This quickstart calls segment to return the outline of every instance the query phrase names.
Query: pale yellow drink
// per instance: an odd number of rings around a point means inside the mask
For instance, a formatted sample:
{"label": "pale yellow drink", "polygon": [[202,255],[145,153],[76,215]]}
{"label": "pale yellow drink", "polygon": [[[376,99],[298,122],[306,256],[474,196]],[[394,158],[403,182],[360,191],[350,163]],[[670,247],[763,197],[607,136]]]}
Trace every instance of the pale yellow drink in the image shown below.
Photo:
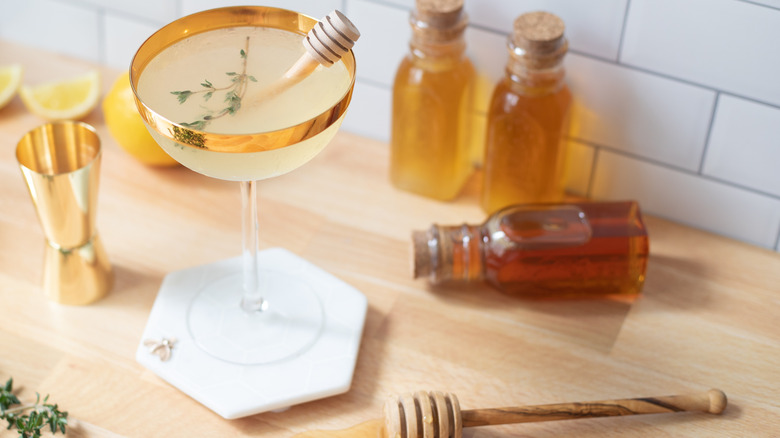
{"label": "pale yellow drink", "polygon": [[[236,135],[275,131],[299,124],[324,112],[347,93],[351,80],[347,69],[341,61],[328,68],[320,67],[298,84],[273,97],[259,100],[252,97],[262,95],[262,91],[285,73],[303,53],[302,35],[282,30],[262,27],[233,27],[196,34],[167,48],[148,63],[139,80],[137,92],[146,105],[162,116],[176,123],[192,123],[213,116],[199,129],[212,133]],[[247,153],[216,152],[180,144],[149,129],[154,138],[173,158],[191,169],[214,178],[239,181],[258,180],[283,174],[298,167],[317,155],[334,136],[341,123],[341,119],[313,137],[283,148]],[[252,80],[245,81],[240,108],[234,112],[217,117],[227,106],[226,97],[233,79],[244,71]],[[172,93],[184,90],[193,92],[183,103]],[[213,89],[217,89],[206,100],[206,94]]]}

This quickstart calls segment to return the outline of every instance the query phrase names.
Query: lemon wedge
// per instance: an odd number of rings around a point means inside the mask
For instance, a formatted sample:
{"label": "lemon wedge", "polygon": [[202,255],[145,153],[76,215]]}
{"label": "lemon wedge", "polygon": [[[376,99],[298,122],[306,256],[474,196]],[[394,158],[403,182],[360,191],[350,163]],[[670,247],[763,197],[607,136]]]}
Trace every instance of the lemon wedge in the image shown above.
{"label": "lemon wedge", "polygon": [[95,70],[83,75],[59,81],[42,84],[34,87],[22,86],[19,91],[20,96],[29,111],[47,120],[81,119],[94,109],[98,102],[100,94],[100,77],[99,72]]}
{"label": "lemon wedge", "polygon": [[0,67],[0,110],[9,103],[16,93],[20,85],[23,71],[22,65],[14,64],[13,65]]}
{"label": "lemon wedge", "polygon": [[105,123],[111,135],[121,148],[137,159],[146,164],[158,166],[173,166],[179,163],[168,155],[157,143],[145,127],[143,120],[136,107],[128,73],[124,73],[117,78],[111,89],[103,100],[102,107]]}

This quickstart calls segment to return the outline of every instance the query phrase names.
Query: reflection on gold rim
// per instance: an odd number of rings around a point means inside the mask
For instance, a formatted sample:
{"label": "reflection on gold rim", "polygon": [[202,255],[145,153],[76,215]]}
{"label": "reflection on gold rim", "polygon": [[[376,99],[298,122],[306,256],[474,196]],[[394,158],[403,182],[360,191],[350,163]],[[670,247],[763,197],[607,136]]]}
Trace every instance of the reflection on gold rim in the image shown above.
{"label": "reflection on gold rim", "polygon": [[191,147],[202,148],[218,152],[256,152],[289,146],[315,136],[336,122],[345,113],[350,101],[355,81],[355,59],[351,50],[341,58],[350,74],[350,86],[343,96],[327,110],[315,117],[291,127],[274,131],[240,135],[232,134],[218,134],[200,131],[185,127],[162,116],[149,107],[138,97],[137,88],[141,74],[151,60],[166,48],[175,43],[195,34],[226,27],[255,26],[269,27],[299,33],[304,36],[318,21],[297,12],[276,8],[256,6],[242,6],[213,9],[183,17],[163,27],[147,39],[138,50],[132,61],[130,71],[130,79],[136,105],[144,121],[160,134],[177,142]]}

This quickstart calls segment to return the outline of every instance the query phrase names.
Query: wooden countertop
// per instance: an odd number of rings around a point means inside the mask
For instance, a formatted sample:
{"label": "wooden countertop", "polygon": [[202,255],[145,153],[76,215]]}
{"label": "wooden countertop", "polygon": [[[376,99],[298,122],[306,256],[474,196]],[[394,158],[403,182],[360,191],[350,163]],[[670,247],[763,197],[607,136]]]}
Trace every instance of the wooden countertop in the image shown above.
{"label": "wooden countertop", "polygon": [[[466,436],[493,437],[516,436],[541,437],[780,436],[780,254],[648,216],[651,256],[643,295],[635,301],[530,301],[507,297],[484,286],[435,291],[410,277],[409,231],[428,227],[430,223],[482,222],[473,184],[455,203],[439,203],[397,191],[387,181],[388,145],[342,132],[322,154],[296,172],[258,184],[262,248],[282,245],[361,290],[368,297],[369,308],[351,391],[345,394],[239,420],[224,420],[134,362],[134,354],[160,283],[167,272],[239,255],[240,228],[238,184],[205,178],[183,168],[161,169],[144,166],[123,152],[106,131],[99,108],[84,120],[97,128],[104,146],[97,224],[117,276],[112,294],[90,307],[68,307],[46,302],[40,287],[44,239],[13,152],[20,137],[43,122],[27,112],[18,97],[0,112],[0,369],[0,382],[12,375],[24,398],[47,393],[78,422],[68,436],[285,436],[311,429],[340,429],[377,417],[387,394],[433,389],[457,393],[464,409],[673,394],[719,388],[727,393],[730,405],[722,416],[688,413],[489,427],[469,431]],[[95,66],[23,46],[0,41],[0,64],[23,63],[28,85],[81,72]],[[103,68],[105,91],[119,72]]]}

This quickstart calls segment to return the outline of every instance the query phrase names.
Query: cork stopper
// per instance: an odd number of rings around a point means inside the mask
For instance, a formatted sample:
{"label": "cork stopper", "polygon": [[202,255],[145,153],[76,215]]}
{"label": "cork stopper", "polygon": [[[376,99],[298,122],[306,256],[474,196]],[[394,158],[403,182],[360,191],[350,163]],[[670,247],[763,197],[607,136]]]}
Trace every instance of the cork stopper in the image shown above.
{"label": "cork stopper", "polygon": [[433,262],[429,246],[429,239],[428,232],[424,231],[412,231],[412,270],[413,278],[427,277],[430,276],[433,271]]}
{"label": "cork stopper", "polygon": [[463,6],[463,0],[416,0],[416,16],[417,20],[424,22],[429,26],[444,29],[456,26],[461,21]]}
{"label": "cork stopper", "polygon": [[515,19],[512,38],[511,42],[514,46],[532,54],[545,55],[554,53],[565,43],[564,34],[565,26],[562,20],[554,14],[539,11],[524,14]]}
{"label": "cork stopper", "polygon": [[360,36],[360,33],[354,24],[338,10],[334,10],[316,24],[309,32],[304,39],[303,43],[309,55],[322,65],[329,66],[335,63],[346,53],[352,48]]}
{"label": "cork stopper", "polygon": [[463,11],[463,0],[416,0],[416,9],[411,13],[410,22],[413,32],[413,37],[420,38],[425,41],[436,43],[444,43],[458,38],[463,34],[468,21],[467,16]]}
{"label": "cork stopper", "polygon": [[413,231],[412,236],[412,262],[413,278],[426,277],[431,284],[435,284],[451,280],[458,281],[470,281],[483,278],[484,272],[484,264],[482,260],[482,240],[480,232],[481,225],[464,225],[444,226],[433,223],[427,231]]}

